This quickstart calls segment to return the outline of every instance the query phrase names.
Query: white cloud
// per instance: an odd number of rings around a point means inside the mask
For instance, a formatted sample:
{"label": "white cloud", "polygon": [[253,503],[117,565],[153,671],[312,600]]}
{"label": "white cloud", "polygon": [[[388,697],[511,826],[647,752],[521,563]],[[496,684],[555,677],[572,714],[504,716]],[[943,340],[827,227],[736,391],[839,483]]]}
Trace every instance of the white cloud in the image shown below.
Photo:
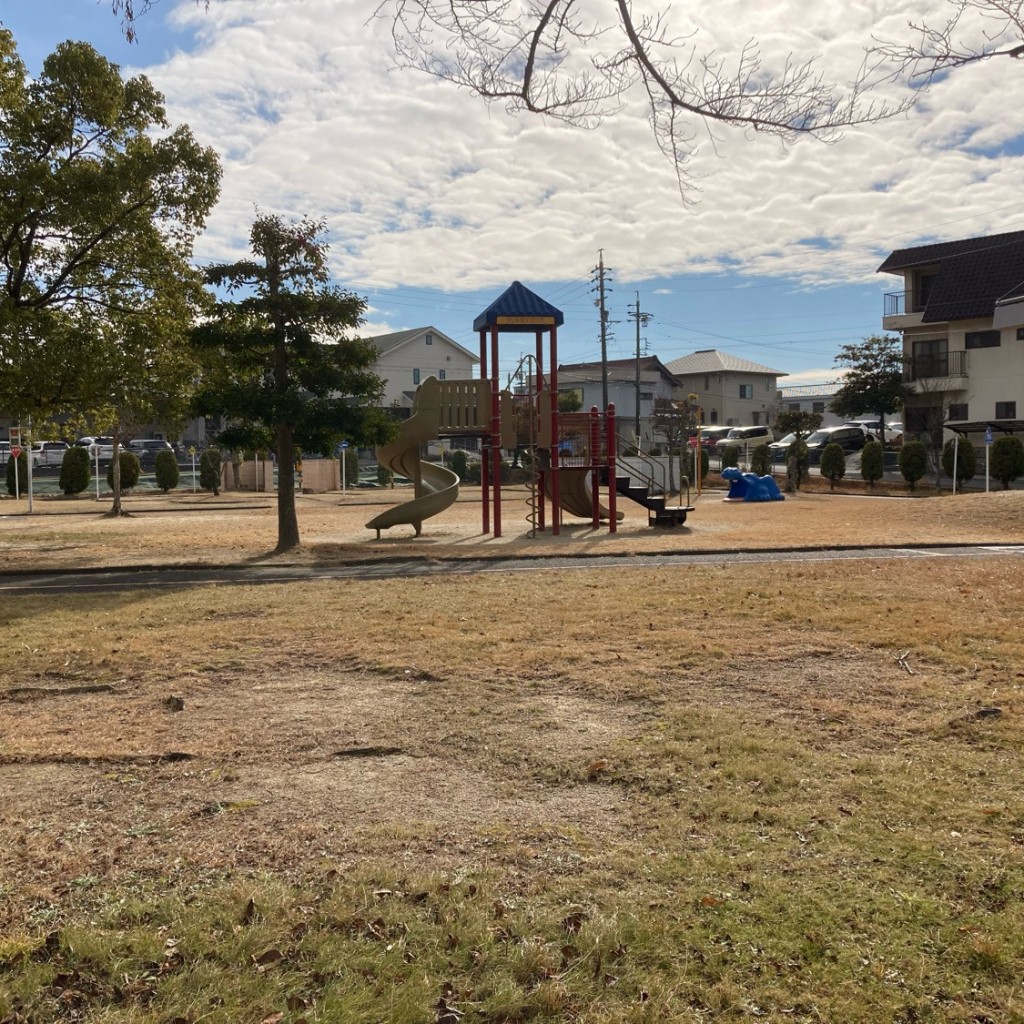
{"label": "white cloud", "polygon": [[[682,207],[671,168],[655,147],[642,116],[610,121],[599,131],[582,132],[526,116],[512,117],[444,84],[390,67],[388,25],[368,18],[375,4],[316,0],[217,0],[205,14],[187,0],[174,13],[197,34],[198,46],[146,71],[166,94],[172,120],[185,121],[224,157],[223,195],[198,255],[221,259],[243,248],[255,207],[288,215],[323,216],[329,225],[336,276],[353,287],[485,288],[523,280],[571,280],[605,247],[623,284],[693,270],[791,276],[810,285],[875,281],[874,269],[888,250],[922,238],[982,234],[1024,225],[1024,162],[1008,148],[1024,131],[1024,71],[991,64],[951,75],[906,117],[851,130],[833,146],[807,140],[794,147],[718,126],[693,165],[703,192],[693,214]],[[939,10],[938,3],[855,3],[811,5],[795,0],[754,5],[726,0],[701,9],[701,37],[733,56],[750,36],[761,36],[767,60],[822,53],[822,74],[849,75],[872,36],[904,35],[906,21]]]}

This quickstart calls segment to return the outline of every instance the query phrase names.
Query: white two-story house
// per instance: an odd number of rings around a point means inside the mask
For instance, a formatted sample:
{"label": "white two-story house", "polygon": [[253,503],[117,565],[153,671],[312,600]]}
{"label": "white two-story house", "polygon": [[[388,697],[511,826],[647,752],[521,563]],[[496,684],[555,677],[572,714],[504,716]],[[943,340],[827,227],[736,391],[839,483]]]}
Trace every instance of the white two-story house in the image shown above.
{"label": "white two-story house", "polygon": [[981,434],[986,430],[1016,432],[1024,427],[1024,231],[937,243],[894,251],[878,269],[900,278],[900,290],[885,294],[883,329],[901,333],[907,396],[904,411],[905,430],[910,435],[934,434],[944,426],[968,436]]}
{"label": "white two-story house", "polygon": [[369,338],[380,352],[374,371],[385,381],[385,390],[381,406],[411,409],[416,391],[421,382],[432,375],[440,380],[471,379],[480,358],[434,327],[428,326]]}

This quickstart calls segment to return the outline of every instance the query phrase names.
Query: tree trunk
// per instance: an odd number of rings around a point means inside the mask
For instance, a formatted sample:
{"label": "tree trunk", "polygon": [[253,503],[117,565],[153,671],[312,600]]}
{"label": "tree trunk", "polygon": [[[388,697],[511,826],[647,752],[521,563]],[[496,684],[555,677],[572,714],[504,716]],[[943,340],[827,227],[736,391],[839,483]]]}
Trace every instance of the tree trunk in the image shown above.
{"label": "tree trunk", "polygon": [[277,432],[278,484],[278,543],[275,552],[280,553],[299,546],[300,540],[295,503],[294,448],[292,427],[288,424],[279,424]]}
{"label": "tree trunk", "polygon": [[115,423],[112,433],[112,453],[111,472],[113,484],[113,503],[108,515],[112,517],[128,516],[122,506],[120,462],[119,457],[119,442],[120,424]]}

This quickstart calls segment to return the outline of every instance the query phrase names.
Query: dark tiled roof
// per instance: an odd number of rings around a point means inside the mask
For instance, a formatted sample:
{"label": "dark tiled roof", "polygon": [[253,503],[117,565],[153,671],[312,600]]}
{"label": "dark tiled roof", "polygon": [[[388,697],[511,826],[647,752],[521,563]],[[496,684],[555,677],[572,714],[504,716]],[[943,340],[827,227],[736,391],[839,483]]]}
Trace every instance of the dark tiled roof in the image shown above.
{"label": "dark tiled roof", "polygon": [[[660,360],[657,356],[641,357],[639,363],[641,371],[654,371],[678,384],[678,380]],[[586,363],[559,364],[558,369],[559,373],[600,372],[601,368],[601,362],[584,362]],[[637,361],[634,357],[623,359],[607,360],[608,371],[619,370],[625,370],[635,374]]]}
{"label": "dark tiled roof", "polygon": [[896,272],[902,269],[937,264],[937,271],[922,318],[922,322],[929,323],[993,316],[996,301],[1015,288],[1024,276],[1024,231],[981,238],[942,243],[895,251],[878,270]]}
{"label": "dark tiled roof", "polygon": [[908,248],[893,251],[878,269],[878,272],[895,272],[903,269],[935,263],[951,257],[976,254],[999,248],[1005,245],[1024,241],[1024,230],[983,237],[949,241]]}

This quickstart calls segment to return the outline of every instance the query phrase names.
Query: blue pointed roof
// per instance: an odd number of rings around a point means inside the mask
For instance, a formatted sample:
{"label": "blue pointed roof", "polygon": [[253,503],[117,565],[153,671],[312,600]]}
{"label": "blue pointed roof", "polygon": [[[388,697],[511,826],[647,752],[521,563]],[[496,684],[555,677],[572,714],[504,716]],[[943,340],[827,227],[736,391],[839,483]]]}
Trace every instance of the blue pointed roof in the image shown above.
{"label": "blue pointed roof", "polygon": [[497,326],[503,332],[533,332],[559,326],[564,323],[564,314],[559,310],[516,280],[487,309],[473,321],[473,330],[480,330]]}

